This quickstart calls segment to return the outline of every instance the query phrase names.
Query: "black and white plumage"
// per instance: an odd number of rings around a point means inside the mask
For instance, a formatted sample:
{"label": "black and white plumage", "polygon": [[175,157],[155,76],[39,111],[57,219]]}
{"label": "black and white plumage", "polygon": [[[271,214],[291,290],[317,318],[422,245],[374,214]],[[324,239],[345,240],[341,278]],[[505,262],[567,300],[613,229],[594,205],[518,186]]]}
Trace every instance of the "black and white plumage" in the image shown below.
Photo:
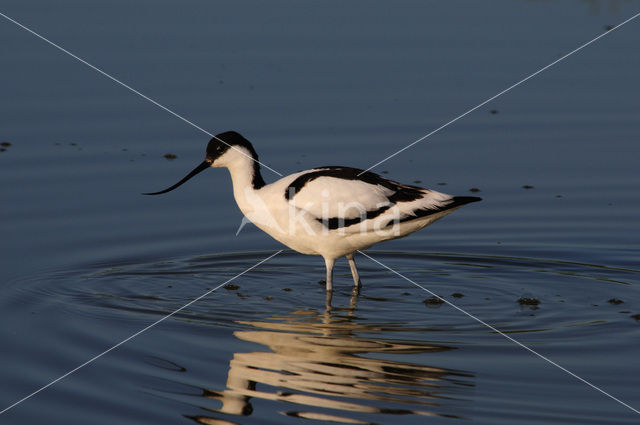
{"label": "black and white plumage", "polygon": [[231,131],[216,135],[208,144],[205,160],[191,172],[176,184],[162,191],[148,194],[155,195],[173,190],[200,172],[210,167],[226,167],[231,175],[235,200],[245,216],[258,227],[287,246],[303,254],[320,255],[324,258],[326,267],[326,290],[332,291],[332,271],[336,259],[343,256],[348,259],[355,285],[361,285],[353,256],[356,251],[365,249],[376,243],[405,236],[422,228],[468,203],[479,201],[479,197],[453,196],[415,186],[398,183],[371,172],[349,167],[337,166],[320,167],[292,174],[267,185],[261,176],[257,153],[249,141],[236,132]]}

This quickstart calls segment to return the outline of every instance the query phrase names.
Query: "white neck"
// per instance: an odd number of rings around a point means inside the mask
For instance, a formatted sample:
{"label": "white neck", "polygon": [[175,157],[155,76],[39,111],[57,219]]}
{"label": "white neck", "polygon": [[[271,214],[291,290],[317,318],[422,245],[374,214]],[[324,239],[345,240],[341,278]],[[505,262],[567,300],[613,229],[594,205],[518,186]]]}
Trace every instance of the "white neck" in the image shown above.
{"label": "white neck", "polygon": [[253,186],[255,169],[253,159],[238,152],[230,153],[234,157],[229,159],[224,166],[228,169],[231,176],[233,188],[234,197],[241,211],[246,215],[255,209],[255,203],[254,199],[257,191]]}

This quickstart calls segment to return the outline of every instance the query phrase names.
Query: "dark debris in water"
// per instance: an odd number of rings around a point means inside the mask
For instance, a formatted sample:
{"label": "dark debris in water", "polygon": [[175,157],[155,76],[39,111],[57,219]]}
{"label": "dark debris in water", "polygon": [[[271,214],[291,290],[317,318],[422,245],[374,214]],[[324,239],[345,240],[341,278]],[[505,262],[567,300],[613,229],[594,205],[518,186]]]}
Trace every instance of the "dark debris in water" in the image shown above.
{"label": "dark debris in water", "polygon": [[614,298],[612,298],[608,300],[609,303],[614,305],[618,305],[624,303],[624,301],[620,299]]}
{"label": "dark debris in water", "polygon": [[517,302],[522,306],[537,306],[540,304],[540,300],[537,299],[532,297],[522,297],[517,300]]}
{"label": "dark debris in water", "polygon": [[525,189],[532,189],[535,187],[532,185],[523,185],[522,188]]}
{"label": "dark debris in water", "polygon": [[471,188],[468,190],[473,193],[476,193],[482,191],[479,188],[475,187]]}
{"label": "dark debris in water", "polygon": [[490,113],[496,115],[494,114],[498,114],[499,111],[497,109],[494,109],[490,110]]}
{"label": "dark debris in water", "polygon": [[173,160],[177,158],[177,155],[172,153],[168,153],[164,155],[164,158],[168,160]]}
{"label": "dark debris in water", "polygon": [[289,292],[293,289],[286,287],[288,288],[283,288],[283,291]]}
{"label": "dark debris in water", "polygon": [[183,366],[179,365],[179,364],[169,360],[164,359],[160,357],[152,356],[148,356],[143,360],[147,363],[151,365],[162,369],[179,372],[185,372],[188,370]]}
{"label": "dark debris in water", "polygon": [[6,148],[7,148],[12,145],[10,142],[0,142],[0,152],[3,152],[7,150]]}
{"label": "dark debris in water", "polygon": [[640,314],[633,314],[635,315],[633,315],[629,316],[637,321],[640,321]]}
{"label": "dark debris in water", "polygon": [[442,298],[436,296],[432,296],[432,297],[427,298],[422,302],[424,302],[426,306],[439,306],[444,303],[443,299],[440,299]]}
{"label": "dark debris in water", "polygon": [[224,286],[224,289],[231,290],[235,290],[239,289],[239,286],[235,284],[231,284],[231,283]]}
{"label": "dark debris in water", "polygon": [[615,27],[612,25],[605,25],[604,28],[606,31],[609,31],[613,29]]}
{"label": "dark debris in water", "polygon": [[457,292],[450,295],[453,296],[451,297],[458,298],[458,299],[464,297],[464,294]]}

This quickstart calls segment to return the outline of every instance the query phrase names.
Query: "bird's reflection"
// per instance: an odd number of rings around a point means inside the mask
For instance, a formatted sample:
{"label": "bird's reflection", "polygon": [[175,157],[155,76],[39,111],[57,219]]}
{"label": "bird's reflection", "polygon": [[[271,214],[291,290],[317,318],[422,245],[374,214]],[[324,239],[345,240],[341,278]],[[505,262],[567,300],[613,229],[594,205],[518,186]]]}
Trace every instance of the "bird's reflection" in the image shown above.
{"label": "bird's reflection", "polygon": [[[303,418],[342,423],[373,423],[368,414],[393,414],[456,417],[450,410],[462,404],[465,389],[473,385],[473,375],[467,372],[396,360],[402,354],[412,355],[444,352],[454,347],[410,342],[397,342],[377,336],[363,337],[359,335],[384,333],[387,338],[390,332],[385,324],[370,324],[356,317],[355,305],[357,293],[354,292],[349,309],[333,309],[329,306],[324,312],[296,311],[264,321],[241,321],[237,323],[256,329],[234,332],[237,338],[267,346],[272,352],[235,353],[230,362],[226,390],[220,391],[203,390],[203,396],[221,401],[221,407],[208,411],[236,415],[260,414],[252,407],[252,400],[257,399],[275,401],[292,409],[280,413]],[[191,418],[200,423],[233,423],[211,416],[206,415]]]}

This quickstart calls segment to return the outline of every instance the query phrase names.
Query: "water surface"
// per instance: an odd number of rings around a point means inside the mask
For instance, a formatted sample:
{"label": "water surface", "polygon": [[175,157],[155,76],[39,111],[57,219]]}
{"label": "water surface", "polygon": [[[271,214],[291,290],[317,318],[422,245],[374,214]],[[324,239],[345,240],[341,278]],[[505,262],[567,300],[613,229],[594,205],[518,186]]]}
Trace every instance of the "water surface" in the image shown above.
{"label": "water surface", "polygon": [[[640,174],[637,167],[640,114],[637,43],[638,23],[632,22],[374,170],[386,177],[463,196],[478,188],[484,202],[467,206],[415,235],[374,247],[366,253],[414,282],[417,286],[364,257],[357,257],[364,287],[354,293],[346,261],[338,263],[332,304],[327,307],[322,259],[284,251],[1,415],[1,423],[310,423],[551,423],[638,423],[637,414],[477,321],[482,320],[634,408],[639,409],[640,268],[639,263]],[[314,4],[199,2],[184,6],[166,2],[90,4],[7,1],[1,10],[214,134],[234,128],[253,141],[262,161],[284,174],[328,163],[366,168],[639,11],[639,2],[456,2],[397,5],[389,3]],[[60,52],[6,20],[1,21],[0,141],[9,143],[0,154],[1,286],[0,408],[3,409],[284,248],[250,225],[235,236],[242,217],[233,201],[227,172],[211,169],[172,194],[151,198],[139,194],[171,185],[202,160],[208,136]],[[432,299],[434,293],[468,313]],[[264,170],[267,182],[278,177]]]}

